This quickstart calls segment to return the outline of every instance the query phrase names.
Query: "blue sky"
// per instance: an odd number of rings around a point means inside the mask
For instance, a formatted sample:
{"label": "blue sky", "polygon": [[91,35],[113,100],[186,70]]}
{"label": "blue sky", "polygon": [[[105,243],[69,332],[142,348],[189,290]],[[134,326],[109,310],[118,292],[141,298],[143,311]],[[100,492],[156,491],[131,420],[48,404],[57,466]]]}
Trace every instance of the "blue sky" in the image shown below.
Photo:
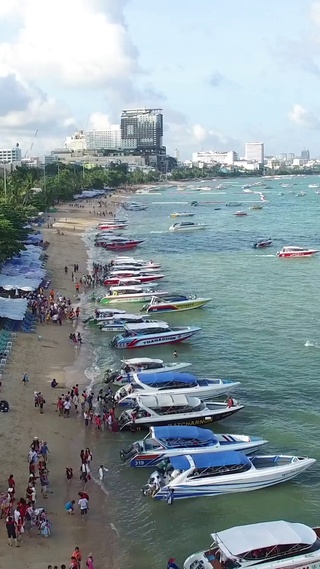
{"label": "blue sky", "polygon": [[121,108],[150,105],[164,108],[165,142],[170,152],[178,148],[183,159],[189,157],[193,151],[204,149],[234,149],[243,154],[245,141],[260,140],[265,142],[266,155],[284,152],[300,153],[302,148],[309,147],[313,156],[320,156],[320,104],[318,97],[320,74],[320,1],[296,0],[267,3],[256,0],[163,0],[157,3],[149,0],[67,0],[58,0],[52,5],[39,0],[11,0],[10,7],[0,7],[0,127],[2,139],[9,143],[18,138],[26,146],[38,128],[37,149],[63,143],[64,136],[78,128],[101,128],[118,120]]}

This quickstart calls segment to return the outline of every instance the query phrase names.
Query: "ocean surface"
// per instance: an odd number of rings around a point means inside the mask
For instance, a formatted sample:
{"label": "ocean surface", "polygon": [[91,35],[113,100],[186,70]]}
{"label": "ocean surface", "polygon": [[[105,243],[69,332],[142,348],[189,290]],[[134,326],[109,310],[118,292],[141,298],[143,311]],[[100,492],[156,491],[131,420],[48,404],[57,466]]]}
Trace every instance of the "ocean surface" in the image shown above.
{"label": "ocean surface", "polygon": [[[201,376],[237,379],[242,383],[234,395],[246,408],[234,416],[211,427],[218,432],[240,433],[262,436],[271,442],[264,452],[312,456],[320,461],[319,411],[320,353],[319,304],[320,254],[308,259],[281,259],[276,257],[276,251],[287,244],[320,248],[320,195],[309,184],[320,184],[320,177],[298,177],[265,180],[269,188],[250,188],[257,192],[262,192],[266,201],[262,202],[259,193],[243,193],[242,185],[259,181],[254,179],[226,180],[222,189],[215,189],[221,181],[194,183],[181,192],[175,186],[154,194],[134,196],[134,200],[148,204],[148,210],[140,212],[119,212],[120,217],[129,217],[128,235],[143,238],[145,242],[132,254],[137,258],[151,259],[160,262],[167,278],[159,282],[158,289],[212,297],[213,301],[204,308],[178,314],[164,314],[162,318],[175,325],[199,325],[203,330],[188,341],[177,345],[178,359],[192,363],[191,372]],[[217,497],[178,501],[171,506],[145,498],[140,491],[151,472],[147,469],[131,469],[120,461],[119,452],[145,433],[94,433],[90,441],[96,464],[104,464],[109,470],[104,483],[106,495],[105,504],[114,531],[118,533],[120,549],[123,557],[122,567],[128,569],[163,569],[169,557],[174,556],[181,567],[187,555],[210,545],[210,533],[236,525],[278,519],[304,522],[311,525],[319,524],[320,462],[293,481],[264,490]],[[149,356],[171,361],[174,345],[135,350],[117,350],[109,347],[110,334],[87,328],[85,338],[93,360],[87,363],[86,374],[94,386],[100,384],[105,368],[118,367],[123,357]],[[172,233],[167,230],[175,221],[168,216],[175,211],[194,211],[194,222],[206,222],[209,226],[207,230],[187,233]],[[91,261],[108,262],[113,255],[93,246],[94,230],[84,236]],[[273,246],[265,250],[253,250],[252,243],[259,237],[273,238]],[[92,314],[94,306],[86,301],[83,311],[84,316]],[[232,214],[238,209],[248,211],[247,217],[236,217]],[[225,207],[228,201],[243,202],[240,207]],[[125,305],[132,312],[138,312],[141,305]],[[263,210],[248,209],[255,203],[262,203]],[[212,185],[212,191],[200,191],[195,188]],[[197,208],[189,207],[194,199],[201,203]]]}

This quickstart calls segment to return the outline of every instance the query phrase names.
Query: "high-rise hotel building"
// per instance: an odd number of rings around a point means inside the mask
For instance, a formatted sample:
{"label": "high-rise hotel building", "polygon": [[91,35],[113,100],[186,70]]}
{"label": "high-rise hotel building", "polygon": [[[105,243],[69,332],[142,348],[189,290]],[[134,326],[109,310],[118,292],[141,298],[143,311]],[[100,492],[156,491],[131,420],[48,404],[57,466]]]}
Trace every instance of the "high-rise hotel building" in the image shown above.
{"label": "high-rise hotel building", "polygon": [[121,145],[123,150],[132,150],[156,153],[160,151],[163,147],[163,118],[162,109],[150,109],[144,108],[142,109],[137,109],[123,110],[121,116]]}
{"label": "high-rise hotel building", "polygon": [[245,157],[247,161],[250,161],[257,162],[262,165],[264,164],[264,143],[260,142],[247,142],[245,145]]}

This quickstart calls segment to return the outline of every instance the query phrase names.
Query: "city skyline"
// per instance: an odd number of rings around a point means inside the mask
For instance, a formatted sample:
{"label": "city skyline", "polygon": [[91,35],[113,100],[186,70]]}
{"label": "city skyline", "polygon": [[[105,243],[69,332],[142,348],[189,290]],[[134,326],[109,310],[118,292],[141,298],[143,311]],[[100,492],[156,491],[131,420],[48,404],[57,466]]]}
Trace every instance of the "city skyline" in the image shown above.
{"label": "city skyline", "polygon": [[164,110],[164,143],[172,156],[177,147],[182,159],[189,158],[193,152],[203,150],[234,150],[243,155],[245,142],[264,141],[266,155],[277,155],[283,152],[300,154],[302,148],[309,148],[312,156],[319,156],[320,107],[316,97],[320,68],[320,43],[317,38],[320,28],[320,1],[284,0],[267,11],[253,0],[243,0],[240,10],[236,0],[202,0],[197,5],[190,0],[162,1],[160,11],[146,0],[58,0],[52,5],[39,0],[13,0],[0,7],[0,129],[2,147],[13,147],[17,141],[25,152],[34,141],[33,151],[44,153],[57,146],[61,146],[65,138],[76,130],[103,130],[118,122],[122,109],[148,106]]}

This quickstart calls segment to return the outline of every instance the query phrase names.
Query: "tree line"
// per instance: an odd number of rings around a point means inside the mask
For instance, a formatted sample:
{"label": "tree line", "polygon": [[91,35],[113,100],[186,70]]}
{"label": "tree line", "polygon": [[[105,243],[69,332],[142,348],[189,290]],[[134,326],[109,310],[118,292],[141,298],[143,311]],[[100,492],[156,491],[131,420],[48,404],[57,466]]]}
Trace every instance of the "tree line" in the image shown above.
{"label": "tree line", "polygon": [[26,226],[31,219],[37,217],[39,212],[45,212],[60,202],[71,201],[75,194],[87,189],[117,188],[122,186],[155,182],[160,179],[160,173],[156,172],[145,173],[140,170],[130,173],[126,164],[113,164],[107,169],[99,167],[88,169],[78,165],[67,165],[54,163],[48,165],[44,168],[38,168],[18,167],[10,173],[0,169],[0,263],[14,255],[24,248],[23,243],[26,239],[28,232]]}

